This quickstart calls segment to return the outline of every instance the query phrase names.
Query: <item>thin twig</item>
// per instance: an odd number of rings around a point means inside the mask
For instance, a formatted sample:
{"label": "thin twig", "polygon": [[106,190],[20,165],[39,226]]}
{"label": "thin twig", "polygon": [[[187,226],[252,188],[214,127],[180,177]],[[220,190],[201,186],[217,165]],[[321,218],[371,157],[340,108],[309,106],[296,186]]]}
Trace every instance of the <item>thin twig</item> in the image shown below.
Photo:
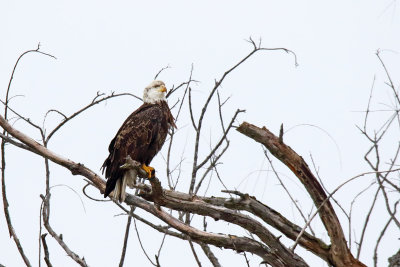
{"label": "thin twig", "polygon": [[[225,72],[220,78],[220,79],[215,81],[215,84],[213,88],[210,92],[203,106],[196,126],[193,119],[192,120],[193,125],[196,131],[196,136],[195,141],[193,161],[192,174],[191,181],[189,189],[189,193],[192,194],[194,188],[197,172],[201,168],[200,166],[205,164],[209,160],[205,160],[200,164],[197,163],[198,159],[198,155],[200,140],[201,130],[204,117],[212,98],[217,90],[221,85],[225,79],[231,72],[237,68],[246,61],[254,54],[259,51],[270,51],[279,50],[287,52],[292,54],[295,58],[295,64],[297,67],[297,58],[296,54],[292,51],[288,49],[284,48],[262,48],[260,39],[260,44],[257,46],[250,36],[249,42],[253,45],[253,50],[232,67]],[[191,90],[189,88],[189,103],[191,103]],[[191,104],[190,105],[190,111],[191,109]]]}
{"label": "thin twig", "polygon": [[193,127],[196,132],[199,132],[198,127],[195,122],[193,112],[191,96],[191,92],[192,90],[190,86],[188,92],[189,102],[188,100],[189,107],[189,111],[192,124]]}
{"label": "thin twig", "polygon": [[125,233],[123,245],[121,256],[119,264],[119,267],[122,267],[124,263],[127,247],[129,235],[129,232],[132,218],[131,214],[133,213],[134,207],[132,206],[130,211],[128,215],[127,223]]}
{"label": "thin twig", "polygon": [[[310,152],[310,157],[317,177],[319,181],[319,182],[326,193],[329,193],[322,180],[320,176],[313,157],[311,153]],[[332,199],[340,209],[346,217],[350,223],[350,217],[349,215],[339,202],[339,201],[336,200],[336,198],[332,197]],[[349,247],[351,251],[351,232],[349,227],[349,238],[348,243],[349,241]],[[350,224],[349,222],[349,226],[350,228]]]}
{"label": "thin twig", "polygon": [[185,91],[187,91],[188,88],[192,82],[196,83],[199,81],[192,79],[192,76],[194,67],[192,62],[191,67],[189,78],[187,81],[182,83],[176,87],[174,87],[167,93],[166,98],[169,98],[172,94],[176,92],[182,87],[186,85],[186,87]]}
{"label": "thin twig", "polygon": [[160,255],[165,241],[168,234],[166,233],[164,233],[163,236],[161,243],[156,256],[157,262],[158,267],[160,265],[159,262]]}
{"label": "thin twig", "polygon": [[[4,214],[6,219],[7,224],[10,236],[12,237],[24,262],[27,266],[31,266],[29,260],[25,254],[22,246],[15,230],[13,227],[10,214],[8,209],[9,205],[6,192],[5,169],[6,164],[5,149],[5,143],[6,143],[5,139],[2,139],[1,146],[1,171],[2,193]],[[26,55],[30,53],[37,53],[45,55],[50,57],[55,58],[55,57],[49,54],[39,51],[40,47],[40,43],[39,43],[36,50],[29,50],[21,54],[18,58],[15,64],[10,77],[6,92],[5,102],[3,102],[5,107],[4,110],[4,119],[7,120],[8,118],[8,113],[9,105],[8,107],[9,99],[9,95],[12,83],[16,69],[21,59]],[[6,130],[4,128],[3,132],[3,136],[7,135],[6,134]]]}
{"label": "thin twig", "polygon": [[140,246],[147,259],[148,259],[153,266],[157,266],[157,264],[153,262],[149,256],[148,255],[145,249],[144,248],[142,243],[141,240],[138,229],[136,224],[136,220],[134,218],[134,223],[135,229],[138,239]]}
{"label": "thin twig", "polygon": [[223,134],[219,141],[214,147],[209,154],[205,157],[203,161],[197,165],[196,170],[198,170],[206,164],[211,157],[212,156],[214,155],[216,151],[222,144],[226,139],[226,138],[236,119],[239,113],[242,113],[246,111],[244,110],[237,109],[228,126],[226,130]]}
{"label": "thin twig", "polygon": [[246,263],[247,266],[250,267],[249,261],[247,257],[246,252],[243,252],[243,253]]}
{"label": "thin twig", "polygon": [[19,113],[10,107],[5,105],[7,103],[0,99],[0,102],[7,107],[7,110],[9,110],[15,114],[16,116],[17,114],[18,119],[21,119],[30,125],[38,130],[42,134],[40,135],[44,135],[43,130],[41,127],[36,124],[32,122],[30,118],[23,116]]}
{"label": "thin twig", "polygon": [[37,153],[34,150],[22,143],[16,141],[12,138],[1,133],[0,134],[0,138],[2,138],[6,143],[10,143],[17,147],[27,150],[33,153]]}
{"label": "thin twig", "polygon": [[[194,194],[197,194],[205,178],[206,178],[210,171],[211,171],[216,168],[217,165],[220,159],[227,150],[228,150],[230,142],[227,139],[226,141],[226,145],[219,154],[212,158],[210,158],[210,164],[206,169],[196,186],[195,191],[194,189]],[[226,189],[227,189],[221,179],[220,181],[225,188]]]}
{"label": "thin twig", "polygon": [[[301,209],[298,205],[297,202],[292,196],[290,192],[285,185],[280,177],[273,164],[272,161],[268,155],[267,150],[264,148],[263,147],[264,154],[267,159],[268,160],[273,171],[280,184],[283,188],[286,193],[289,197],[291,201],[295,206],[299,213],[303,219],[305,223],[307,223],[307,219],[304,215]],[[311,232],[315,237],[315,234],[311,226],[309,226]]]}
{"label": "thin twig", "polygon": [[88,109],[93,106],[109,99],[121,96],[130,96],[140,99],[140,98],[132,94],[128,93],[123,93],[117,94],[111,93],[113,94],[104,97],[95,101],[93,101],[89,104],[79,110],[66,118],[53,129],[49,134],[46,139],[46,143],[48,143],[48,142],[53,135],[63,126],[69,121],[80,114]]}
{"label": "thin twig", "polygon": [[388,79],[390,83],[391,84],[389,84],[392,89],[393,92],[396,100],[397,100],[398,104],[400,104],[400,98],[397,92],[395,87],[388,70],[380,55],[380,50],[377,50],[376,54],[384,69]]}
{"label": "thin twig", "polygon": [[368,224],[370,219],[370,217],[377,201],[378,193],[379,195],[380,188],[378,187],[375,194],[370,207],[364,221],[363,228],[362,228],[360,240],[358,242],[358,246],[356,258],[359,259],[363,242]]}
{"label": "thin twig", "polygon": [[196,261],[196,262],[199,267],[202,267],[202,265],[198,257],[193,245],[192,241],[189,239],[188,241],[193,255]]}
{"label": "thin twig", "polygon": [[[307,222],[305,226],[304,226],[299,234],[296,239],[295,243],[292,245],[291,249],[293,252],[298,243],[301,237],[306,229],[314,218],[318,213],[319,211],[332,196],[333,195],[341,188],[348,183],[360,177],[370,174],[374,174],[379,173],[377,172],[366,172],[361,174],[360,174],[353,177],[347,180],[333,190],[321,204]],[[381,173],[385,173],[389,171],[379,171],[380,174]],[[400,169],[396,169],[389,172],[399,171]]]}
{"label": "thin twig", "polygon": [[48,267],[52,267],[52,265],[50,261],[49,252],[46,240],[45,239],[45,238],[47,234],[43,234],[42,236],[41,234],[41,238],[43,245],[43,247],[45,255],[44,259]]}
{"label": "thin twig", "polygon": [[92,183],[88,182],[82,189],[83,194],[89,199],[97,202],[108,202],[112,200],[108,199],[102,199],[104,198],[98,199],[94,198],[88,195],[88,192],[87,194],[86,190],[90,185],[95,186]]}
{"label": "thin twig", "polygon": [[156,75],[155,74],[154,80],[157,80],[158,77],[161,73],[162,72],[167,69],[171,68],[168,64],[167,66],[160,69]]}
{"label": "thin twig", "polygon": [[46,196],[41,195],[44,204],[42,212],[43,219],[44,225],[46,229],[50,234],[59,244],[64,250],[67,254],[69,256],[76,262],[83,267],[87,267],[88,266],[84,258],[81,258],[75,253],[71,250],[69,248],[63,240],[63,239],[62,235],[58,235],[52,228],[49,223],[49,217],[50,209],[49,211],[48,201],[50,197],[50,194]]}
{"label": "thin twig", "polygon": [[[385,225],[380,234],[377,240],[374,250],[374,254],[373,258],[374,262],[374,267],[377,267],[378,255],[377,251],[381,241],[386,231],[393,219],[393,217],[391,216]],[[396,213],[396,209],[399,202],[400,201],[396,201],[396,202],[394,206],[394,213]]]}
{"label": "thin twig", "polygon": [[[221,105],[220,93],[219,95],[219,90],[217,90],[217,94],[218,106],[219,116],[220,120],[220,124],[222,128],[222,131],[225,132],[226,132],[223,119],[222,113],[222,109],[223,103]],[[224,102],[225,103],[229,98]]]}
{"label": "thin twig", "polygon": [[213,266],[214,267],[221,267],[221,266],[218,260],[214,254],[211,250],[209,246],[203,243],[200,243],[200,245],[203,250],[203,251],[207,257],[210,261]]}

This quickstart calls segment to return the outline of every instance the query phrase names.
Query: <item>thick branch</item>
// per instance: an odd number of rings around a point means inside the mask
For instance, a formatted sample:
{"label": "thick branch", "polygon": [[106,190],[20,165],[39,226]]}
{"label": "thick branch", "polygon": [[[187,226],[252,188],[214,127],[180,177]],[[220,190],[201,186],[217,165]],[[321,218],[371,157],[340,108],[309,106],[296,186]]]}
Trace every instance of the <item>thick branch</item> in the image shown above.
{"label": "thick branch", "polygon": [[126,204],[134,205],[154,215],[176,229],[189,236],[194,242],[201,242],[214,245],[214,246],[228,248],[237,251],[247,251],[257,255],[273,266],[306,266],[308,265],[299,261],[294,265],[288,265],[277,259],[274,252],[262,244],[246,237],[240,237],[232,235],[218,234],[202,231],[186,224],[165,212],[161,210],[161,208],[157,207],[138,197],[128,194],[126,198]]}
{"label": "thick branch", "polygon": [[327,231],[331,241],[331,247],[330,251],[333,265],[338,266],[365,266],[354,258],[347,246],[344,234],[341,225],[333,208],[329,200],[326,202],[327,196],[322,187],[312,173],[304,159],[288,146],[279,140],[279,137],[276,136],[264,127],[260,128],[254,125],[244,122],[236,129],[241,133],[264,145],[272,154],[289,168],[299,179],[305,187],[317,208],[320,208],[319,215]]}
{"label": "thick branch", "polygon": [[[281,232],[287,237],[295,241],[302,228],[287,219],[278,212],[262,203],[252,196],[235,191],[223,191],[225,192],[235,194],[240,196],[240,198],[232,198],[228,199],[222,198],[205,198],[205,201],[214,205],[222,205],[225,207],[239,210],[243,210],[251,213],[258,217]],[[329,255],[329,245],[326,244],[321,240],[305,232],[300,240],[300,245],[318,256],[328,262],[330,262]]]}
{"label": "thick branch", "polygon": [[68,159],[58,155],[53,152],[40,144],[28,136],[12,127],[0,114],[0,126],[11,135],[26,145],[30,148],[35,151],[35,153],[49,159],[49,160],[70,170],[73,175],[81,175],[87,178],[102,192],[104,192],[105,184],[103,180],[95,173],[81,164]]}
{"label": "thick branch", "polygon": [[[290,239],[295,240],[302,229],[297,225],[288,220],[278,212],[260,202],[254,197],[235,191],[222,191],[240,196],[239,198],[205,197],[198,196],[194,197],[188,194],[171,190],[162,190],[157,196],[157,203],[182,211],[186,211],[189,209],[192,213],[203,214],[198,210],[202,203],[208,203],[214,212],[207,211],[207,216],[211,216],[215,219],[224,219],[224,216],[229,217],[230,212],[234,212],[235,216],[239,213],[234,211],[246,211],[258,217],[281,232]],[[331,262],[330,257],[330,246],[326,244],[321,240],[305,232],[300,239],[299,244],[327,262]],[[151,192],[152,189],[146,185],[141,185],[142,196],[151,201],[155,201],[154,196]],[[195,207],[189,208],[187,202],[193,202]],[[180,205],[169,203],[179,201]],[[227,211],[226,215],[219,214]],[[153,189],[158,186],[156,184]],[[232,223],[238,224],[236,221]]]}
{"label": "thick branch", "polygon": [[[234,210],[220,206],[211,205],[203,201],[202,198],[197,197],[189,198],[189,199],[170,197],[166,194],[158,195],[156,200],[153,196],[153,194],[145,194],[147,195],[142,195],[145,199],[159,203],[163,206],[176,210],[193,213],[214,218],[216,220],[223,220],[238,225],[259,237],[265,244],[274,249],[274,253],[276,257],[289,264],[289,266],[296,266],[299,262],[300,258],[280,243],[279,239],[273,235],[270,231],[257,221],[246,215],[239,213]],[[291,261],[288,259],[294,259]]]}

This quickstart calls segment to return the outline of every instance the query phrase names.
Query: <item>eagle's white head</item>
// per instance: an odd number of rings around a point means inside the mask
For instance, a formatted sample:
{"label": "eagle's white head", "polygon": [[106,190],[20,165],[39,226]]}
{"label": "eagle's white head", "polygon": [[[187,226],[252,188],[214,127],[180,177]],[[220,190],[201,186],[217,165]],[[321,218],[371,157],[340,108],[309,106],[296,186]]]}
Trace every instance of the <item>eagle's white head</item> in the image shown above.
{"label": "eagle's white head", "polygon": [[163,81],[155,80],[147,86],[144,90],[143,96],[143,100],[145,103],[154,104],[157,102],[162,101],[166,101],[166,94],[167,90],[165,85]]}

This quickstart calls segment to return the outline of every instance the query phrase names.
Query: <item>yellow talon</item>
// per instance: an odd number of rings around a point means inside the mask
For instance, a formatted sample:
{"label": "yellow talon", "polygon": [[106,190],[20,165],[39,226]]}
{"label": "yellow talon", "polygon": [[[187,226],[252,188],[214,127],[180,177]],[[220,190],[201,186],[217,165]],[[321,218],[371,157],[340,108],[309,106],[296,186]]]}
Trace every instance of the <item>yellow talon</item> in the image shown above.
{"label": "yellow talon", "polygon": [[155,169],[153,167],[145,165],[146,164],[142,164],[141,168],[146,171],[147,175],[148,173],[148,178],[150,178],[154,177],[155,171]]}

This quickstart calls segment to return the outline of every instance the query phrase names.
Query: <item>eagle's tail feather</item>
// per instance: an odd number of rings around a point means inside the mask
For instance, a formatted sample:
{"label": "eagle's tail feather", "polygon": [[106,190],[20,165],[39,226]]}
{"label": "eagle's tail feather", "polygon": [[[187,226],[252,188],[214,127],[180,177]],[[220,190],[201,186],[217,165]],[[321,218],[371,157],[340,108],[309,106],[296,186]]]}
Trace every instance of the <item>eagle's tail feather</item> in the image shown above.
{"label": "eagle's tail feather", "polygon": [[[126,171],[125,172],[121,179],[117,179],[117,181],[116,181],[113,189],[111,189],[111,183],[107,183],[105,196],[106,196],[112,192],[112,198],[117,201],[121,203],[125,201],[126,195],[126,188],[128,185],[131,189],[136,184],[137,172],[137,171],[133,169],[130,169]],[[108,180],[107,182],[108,182],[112,180]]]}
{"label": "eagle's tail feather", "polygon": [[116,183],[115,187],[113,191],[113,199],[120,202],[120,203],[124,202],[125,198],[126,188],[127,183],[127,179],[125,175],[124,175],[122,179],[118,179]]}

